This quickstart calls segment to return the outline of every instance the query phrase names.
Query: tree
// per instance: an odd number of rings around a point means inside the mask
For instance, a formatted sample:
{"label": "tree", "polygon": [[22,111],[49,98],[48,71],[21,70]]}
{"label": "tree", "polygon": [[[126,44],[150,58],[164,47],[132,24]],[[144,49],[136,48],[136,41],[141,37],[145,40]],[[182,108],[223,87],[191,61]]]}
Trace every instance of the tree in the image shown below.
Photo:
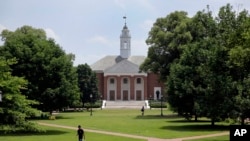
{"label": "tree", "polygon": [[[83,107],[86,102],[95,102],[99,97],[97,83],[97,78],[95,72],[93,72],[88,64],[81,64],[77,66],[78,80],[78,87],[80,88],[81,96],[81,100],[83,104]],[[91,100],[90,95],[91,93],[93,97]]]}
{"label": "tree", "polygon": [[[230,17],[234,17],[234,23],[232,24],[234,27],[230,36],[230,40],[226,40],[228,41],[224,44],[228,44],[229,48],[229,54],[228,52],[229,58],[228,63],[230,70],[230,74],[232,77],[233,81],[232,86],[234,89],[234,98],[233,96],[234,104],[234,109],[230,114],[235,118],[241,117],[241,124],[245,124],[244,123],[245,118],[249,118],[250,116],[250,107],[249,109],[250,99],[249,82],[250,82],[249,78],[250,74],[249,72],[250,66],[250,49],[249,45],[250,41],[250,18],[248,12],[244,10],[240,12],[236,15],[236,13],[231,11],[231,7],[227,6],[226,8],[225,6],[226,11],[228,11],[232,14],[227,14],[225,15],[230,15]],[[226,22],[228,18],[227,16],[221,15],[220,20],[224,22]]]}
{"label": "tree", "polygon": [[220,120],[224,120],[228,115],[227,115],[230,110],[232,110],[228,107],[232,106],[232,102],[230,98],[232,93],[231,94],[231,90],[230,86],[232,81],[228,71],[228,66],[226,65],[227,57],[227,53],[226,49],[215,41],[215,42],[208,52],[207,61],[202,67],[201,78],[203,78],[206,85],[204,89],[205,95],[204,100],[203,111],[206,112],[206,117],[211,118],[211,122],[213,126],[215,122]]}
{"label": "tree", "polygon": [[23,77],[28,80],[27,89],[22,92],[31,99],[36,100],[40,102],[39,109],[52,112],[54,110],[69,106],[74,100],[79,99],[79,90],[77,86],[77,76],[76,71],[73,67],[73,62],[74,56],[70,54],[68,55],[63,51],[59,45],[55,43],[54,39],[47,39],[45,32],[41,29],[36,29],[29,26],[24,26],[20,28],[13,32],[6,30],[3,31],[1,35],[4,42],[4,44],[0,49],[0,54],[8,59],[11,58],[16,57],[17,61],[19,62],[12,66],[11,66],[13,75]]}
{"label": "tree", "polygon": [[8,126],[12,128],[11,130],[14,131],[18,130],[29,131],[39,131],[39,130],[35,125],[35,124],[27,120],[27,118],[31,117],[40,112],[32,107],[32,105],[38,104],[38,102],[31,100],[27,99],[26,96],[21,93],[21,90],[26,88],[27,81],[24,79],[20,77],[12,76],[11,74],[11,70],[9,66],[14,64],[16,63],[15,59],[10,59],[6,60],[1,57],[0,58],[0,91],[1,89],[3,95],[2,100],[0,103],[0,125],[3,126]]}
{"label": "tree", "polygon": [[249,49],[250,21],[248,13],[244,10],[237,15],[232,9],[232,7],[228,4],[220,9],[218,16],[214,19],[211,15],[211,11],[205,12],[198,12],[192,19],[190,23],[190,30],[193,40],[185,45],[186,47],[181,55],[179,60],[170,65],[170,73],[168,81],[168,86],[169,102],[173,110],[188,117],[192,116],[193,114],[198,115],[210,118],[212,125],[219,120],[223,120],[228,117],[233,118],[241,117],[242,123],[243,124],[245,118],[250,117],[249,112],[250,93],[249,92],[249,70],[250,66]]}
{"label": "tree", "polygon": [[191,41],[192,38],[190,33],[188,29],[188,25],[190,18],[187,17],[187,13],[182,11],[177,11],[175,12],[170,14],[164,18],[158,18],[154,24],[154,25],[149,33],[149,37],[147,38],[146,43],[150,46],[149,48],[147,57],[143,64],[139,67],[143,71],[151,71],[155,73],[159,73],[162,81],[165,81],[167,77],[169,74],[170,64],[180,57],[180,53],[181,54],[183,49],[187,43]]}
{"label": "tree", "polygon": [[204,97],[204,92],[201,92],[205,86],[204,82],[200,75],[201,68],[201,64],[205,64],[207,60],[207,53],[210,46],[209,42],[209,38],[215,36],[213,31],[216,27],[215,21],[214,21],[211,13],[208,8],[207,13],[205,10],[197,12],[197,14],[190,20],[188,28],[189,28],[192,38],[190,42],[186,44],[183,50],[179,60],[171,63],[169,77],[168,75],[167,86],[168,100],[170,104],[173,111],[178,112],[179,115],[182,115],[189,119],[195,114],[195,120],[197,120],[197,117],[204,115],[200,103],[203,103],[202,97]]}

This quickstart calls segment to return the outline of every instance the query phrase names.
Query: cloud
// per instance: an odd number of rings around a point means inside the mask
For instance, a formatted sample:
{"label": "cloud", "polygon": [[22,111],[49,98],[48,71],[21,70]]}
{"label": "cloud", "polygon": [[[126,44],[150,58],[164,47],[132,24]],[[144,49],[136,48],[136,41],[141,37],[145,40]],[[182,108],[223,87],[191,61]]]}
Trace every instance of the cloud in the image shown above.
{"label": "cloud", "polygon": [[0,34],[3,30],[7,29],[5,26],[0,24]]}
{"label": "cloud", "polygon": [[126,9],[125,0],[114,0],[114,3],[124,10]]}
{"label": "cloud", "polygon": [[134,56],[139,55],[147,56],[148,48],[147,44],[145,43],[145,39],[134,39],[136,40],[132,40],[131,47],[131,51],[132,55],[136,55]]}
{"label": "cloud", "polygon": [[153,4],[154,3],[150,3],[150,1],[146,0],[135,0],[137,1],[129,0],[131,1],[125,0],[114,0],[114,2],[117,6],[126,11],[127,10],[132,7],[140,7],[144,9],[144,10],[146,9],[152,12],[158,11],[157,10]]}
{"label": "cloud", "polygon": [[105,45],[110,44],[110,41],[106,38],[103,36],[98,35],[96,36],[95,36],[91,38],[88,39],[89,42],[93,43],[97,43],[100,44],[98,43],[103,44],[107,44]]}
{"label": "cloud", "polygon": [[59,42],[60,40],[59,36],[51,29],[50,28],[46,28],[44,29],[48,38],[52,38],[56,41]]}
{"label": "cloud", "polygon": [[143,8],[147,8],[146,9],[151,11],[152,12],[158,11],[156,7],[155,7],[153,3],[149,3],[151,2],[147,0],[138,0],[138,5],[142,6]]}
{"label": "cloud", "polygon": [[152,27],[155,21],[153,20],[148,20],[150,19],[146,20],[139,26],[146,31],[150,31],[150,30]]}

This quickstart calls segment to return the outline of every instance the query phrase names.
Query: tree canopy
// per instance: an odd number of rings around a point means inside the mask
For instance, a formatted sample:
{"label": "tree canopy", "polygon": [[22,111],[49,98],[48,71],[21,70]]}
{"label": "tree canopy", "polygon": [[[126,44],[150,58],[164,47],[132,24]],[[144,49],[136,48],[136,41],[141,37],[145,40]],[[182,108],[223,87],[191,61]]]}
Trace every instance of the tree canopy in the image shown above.
{"label": "tree canopy", "polygon": [[26,84],[28,83],[27,82],[24,78],[11,75],[11,71],[10,66],[16,63],[15,59],[9,59],[7,60],[0,57],[0,90],[2,93],[2,101],[0,101],[0,125],[2,126],[11,127],[12,132],[13,131],[17,130],[28,131],[39,131],[39,130],[35,125],[35,124],[27,120],[29,118],[34,116],[40,112],[32,107],[32,105],[35,105],[39,103],[35,101],[27,99],[26,96],[21,93],[21,90],[27,89]]}
{"label": "tree canopy", "polygon": [[[89,102],[94,102],[99,99],[98,89],[97,84],[97,78],[95,72],[93,71],[92,70],[88,64],[81,64],[77,66],[78,81],[78,85],[80,89],[81,97],[81,101],[83,104],[84,107],[84,103]],[[92,99],[90,96],[92,93]]]}
{"label": "tree canopy", "polygon": [[250,117],[250,107],[249,78],[250,74],[249,59],[250,16],[246,10],[238,11],[234,11],[232,5],[228,4],[220,8],[218,15],[214,17],[208,6],[206,10],[199,11],[192,17],[187,17],[185,12],[175,12],[168,15],[164,18],[157,19],[149,34],[149,36],[146,42],[150,46],[147,58],[140,68],[145,71],[152,71],[161,75],[162,81],[166,82],[167,94],[167,98],[172,110],[190,119],[194,114],[196,118],[202,116],[210,118],[213,126],[214,122],[228,118],[236,119],[240,117],[243,125],[245,118]]}
{"label": "tree canopy", "polygon": [[4,45],[0,47],[0,54],[7,59],[17,58],[17,63],[11,66],[12,72],[14,76],[24,77],[28,82],[27,89],[21,91],[30,99],[40,101],[38,108],[45,111],[50,111],[63,108],[68,106],[72,104],[74,100],[79,99],[79,90],[77,84],[77,75],[76,71],[73,66],[73,62],[74,56],[71,54],[66,54],[59,45],[55,43],[54,39],[48,39],[43,29],[36,29],[30,26],[24,26],[19,28],[13,32],[8,30],[4,30],[1,35]]}
{"label": "tree canopy", "polygon": [[187,43],[191,41],[192,37],[189,30],[188,25],[190,19],[187,17],[187,13],[182,11],[177,11],[168,15],[164,18],[158,18],[154,24],[154,25],[149,33],[149,36],[146,42],[150,47],[148,51],[148,56],[144,62],[140,67],[141,70],[146,71],[151,71],[155,73],[161,72],[160,73],[160,75],[162,80],[166,80],[166,76],[169,75],[170,64],[180,57],[183,48]]}

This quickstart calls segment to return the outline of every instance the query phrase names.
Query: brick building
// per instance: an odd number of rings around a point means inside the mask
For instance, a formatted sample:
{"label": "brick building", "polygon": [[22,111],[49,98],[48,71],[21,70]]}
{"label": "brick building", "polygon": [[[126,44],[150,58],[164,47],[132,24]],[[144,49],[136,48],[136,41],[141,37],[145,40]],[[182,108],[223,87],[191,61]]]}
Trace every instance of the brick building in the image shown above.
{"label": "brick building", "polygon": [[144,56],[131,56],[131,37],[127,26],[126,21],[120,36],[120,55],[114,56],[107,56],[99,60],[92,65],[91,66],[92,70],[96,72],[98,80],[98,86],[99,92],[102,96],[103,99],[110,101],[139,101],[146,100],[150,98],[155,99],[160,99],[161,95],[163,91],[163,84],[159,83],[157,75],[153,73],[149,72],[139,72],[139,66],[142,64],[146,57]]}

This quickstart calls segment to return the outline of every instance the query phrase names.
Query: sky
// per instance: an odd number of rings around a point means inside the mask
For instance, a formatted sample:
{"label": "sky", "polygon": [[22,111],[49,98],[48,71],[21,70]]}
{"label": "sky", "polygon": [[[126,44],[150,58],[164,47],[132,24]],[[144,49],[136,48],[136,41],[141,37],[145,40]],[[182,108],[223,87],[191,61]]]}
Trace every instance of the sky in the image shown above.
{"label": "sky", "polygon": [[[186,11],[191,18],[196,12],[205,9],[209,5],[210,9],[213,13],[216,16],[220,7],[225,6],[228,2],[233,6],[235,11],[245,9],[249,11],[250,9],[250,0],[0,0],[0,32],[5,29],[13,31],[25,25],[31,26],[35,28],[43,29],[46,31],[47,37],[55,39],[56,43],[68,54],[71,53],[75,55],[74,65],[84,64],[86,63],[90,65],[107,55],[120,55],[120,34],[125,22],[123,18],[125,16],[127,17],[126,22],[131,35],[131,55],[140,55],[147,56],[148,47],[145,42],[148,36],[150,30],[157,18],[165,17],[171,13],[177,11]],[[4,44],[1,40],[0,45]]]}

